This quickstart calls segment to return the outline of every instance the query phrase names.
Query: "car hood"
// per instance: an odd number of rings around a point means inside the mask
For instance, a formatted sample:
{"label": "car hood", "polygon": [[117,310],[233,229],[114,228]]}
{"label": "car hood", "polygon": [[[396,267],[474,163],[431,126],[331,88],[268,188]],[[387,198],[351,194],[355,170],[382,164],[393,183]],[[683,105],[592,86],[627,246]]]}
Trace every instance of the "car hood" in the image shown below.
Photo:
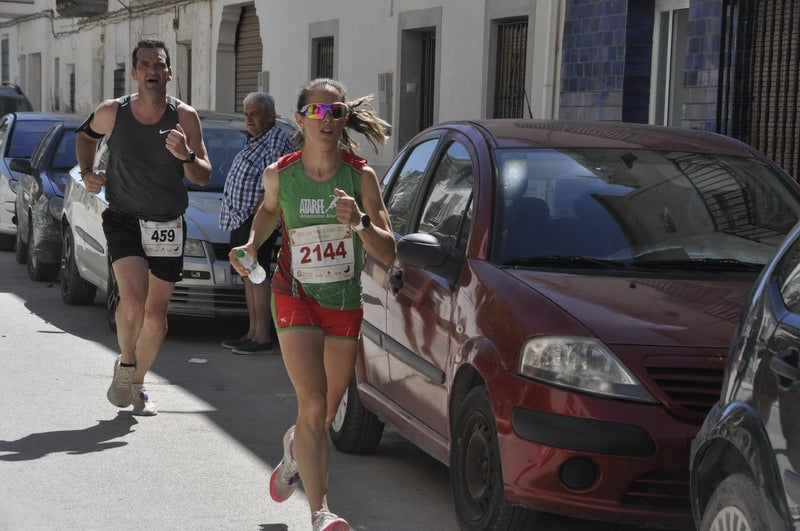
{"label": "car hood", "polygon": [[621,277],[556,273],[522,270],[509,270],[510,274],[539,292],[575,318],[607,344],[686,346],[729,348],[743,306],[753,282],[738,280]]}
{"label": "car hood", "polygon": [[187,231],[187,237],[198,239],[214,243],[229,243],[229,232],[219,228],[219,215],[222,198],[222,193],[213,192],[189,191],[189,205],[184,215]]}

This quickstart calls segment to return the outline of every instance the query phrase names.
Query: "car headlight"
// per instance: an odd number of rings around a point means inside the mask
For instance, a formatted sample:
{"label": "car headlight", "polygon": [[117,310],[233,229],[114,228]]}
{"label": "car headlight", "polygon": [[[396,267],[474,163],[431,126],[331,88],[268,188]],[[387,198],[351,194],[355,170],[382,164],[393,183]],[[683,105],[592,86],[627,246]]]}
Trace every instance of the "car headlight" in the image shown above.
{"label": "car headlight", "polygon": [[601,342],[592,338],[556,336],[529,339],[523,346],[519,369],[521,374],[540,381],[593,394],[652,403],[658,402],[626,366]]}
{"label": "car headlight", "polygon": [[48,202],[48,207],[50,215],[56,220],[60,220],[63,208],[64,202],[62,197],[53,196]]}
{"label": "car headlight", "polygon": [[206,256],[204,248],[202,241],[197,239],[187,238],[185,245],[184,251],[184,255],[190,257],[199,257],[201,258]]}

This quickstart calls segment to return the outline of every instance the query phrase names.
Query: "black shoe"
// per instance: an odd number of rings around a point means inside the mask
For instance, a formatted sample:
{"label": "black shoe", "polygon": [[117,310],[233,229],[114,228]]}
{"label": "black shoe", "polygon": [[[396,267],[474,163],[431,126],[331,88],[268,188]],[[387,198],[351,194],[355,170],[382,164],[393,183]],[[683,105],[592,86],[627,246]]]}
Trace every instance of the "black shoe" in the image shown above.
{"label": "black shoe", "polygon": [[274,345],[271,341],[264,343],[258,343],[249,339],[248,341],[239,346],[232,349],[233,354],[257,354],[266,353],[275,349]]}
{"label": "black shoe", "polygon": [[245,335],[234,339],[225,340],[221,342],[221,346],[227,349],[233,349],[242,345],[250,341],[250,339]]}

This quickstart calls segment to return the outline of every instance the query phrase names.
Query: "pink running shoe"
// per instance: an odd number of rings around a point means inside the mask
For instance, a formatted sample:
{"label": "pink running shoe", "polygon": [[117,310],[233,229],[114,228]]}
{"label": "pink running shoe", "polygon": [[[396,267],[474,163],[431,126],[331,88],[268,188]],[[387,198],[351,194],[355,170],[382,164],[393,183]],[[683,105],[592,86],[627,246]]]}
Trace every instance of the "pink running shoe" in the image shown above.
{"label": "pink running shoe", "polygon": [[326,509],[322,509],[315,512],[313,522],[313,531],[350,531],[349,523],[344,519],[332,513]]}
{"label": "pink running shoe", "polygon": [[270,494],[273,500],[280,503],[286,501],[293,493],[300,482],[300,478],[293,452],[294,426],[288,429],[283,438],[284,455],[282,460],[274,470],[270,478]]}

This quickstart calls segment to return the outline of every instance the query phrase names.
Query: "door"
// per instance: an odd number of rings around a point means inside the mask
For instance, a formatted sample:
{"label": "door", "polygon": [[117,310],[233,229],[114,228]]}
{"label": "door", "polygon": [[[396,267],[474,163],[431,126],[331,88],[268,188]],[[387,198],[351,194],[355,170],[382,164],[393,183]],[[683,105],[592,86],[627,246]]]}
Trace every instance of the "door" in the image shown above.
{"label": "door", "polygon": [[451,339],[455,333],[453,322],[453,304],[458,292],[458,281],[465,257],[471,217],[471,206],[473,186],[473,165],[468,151],[464,144],[451,140],[446,142],[434,157],[428,177],[416,197],[418,204],[412,208],[409,223],[415,232],[433,235],[448,252],[443,264],[425,268],[401,264],[392,272],[394,289],[387,298],[387,327],[389,363],[395,402],[417,419],[445,438],[449,432],[448,420],[449,369],[454,348]]}

